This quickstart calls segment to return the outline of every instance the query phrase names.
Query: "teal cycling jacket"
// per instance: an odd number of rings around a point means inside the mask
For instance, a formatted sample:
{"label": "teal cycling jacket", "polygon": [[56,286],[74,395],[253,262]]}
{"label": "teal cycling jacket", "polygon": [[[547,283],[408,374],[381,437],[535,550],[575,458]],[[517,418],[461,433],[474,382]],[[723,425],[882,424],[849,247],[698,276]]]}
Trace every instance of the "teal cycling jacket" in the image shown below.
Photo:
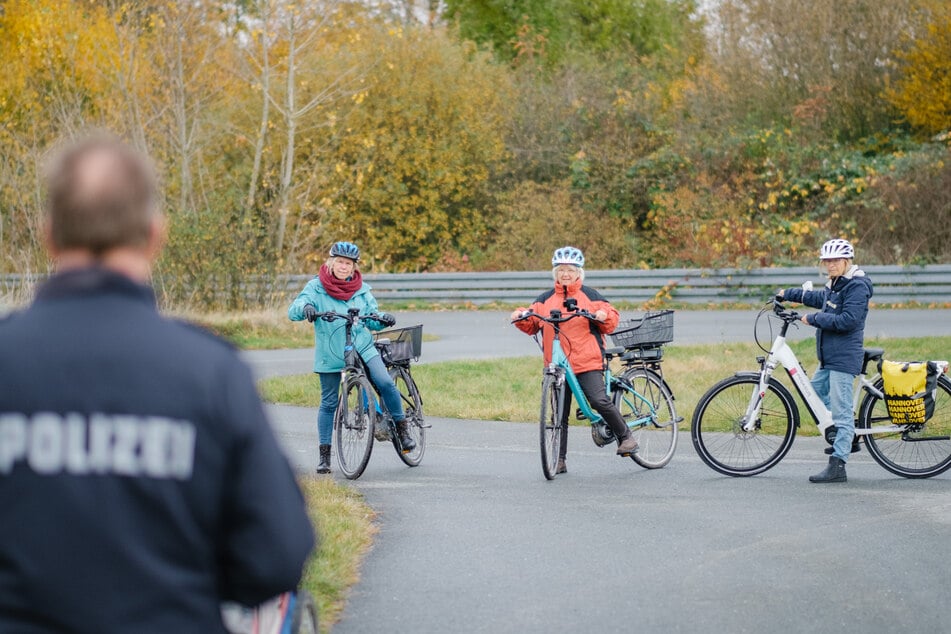
{"label": "teal cycling jacket", "polygon": [[[371,287],[365,282],[349,301],[335,299],[328,294],[318,277],[314,277],[304,288],[288,308],[288,318],[293,321],[301,321],[305,319],[304,308],[307,304],[313,305],[318,312],[332,312],[346,313],[349,308],[359,308],[361,316],[379,312],[378,304],[371,292]],[[314,323],[315,343],[315,359],[313,372],[326,373],[343,371],[344,365],[345,323],[342,319],[328,322],[318,318]],[[368,320],[355,323],[352,334],[355,347],[364,360],[368,361],[379,355],[374,345],[372,335],[368,329],[381,330],[384,326],[375,320]]]}

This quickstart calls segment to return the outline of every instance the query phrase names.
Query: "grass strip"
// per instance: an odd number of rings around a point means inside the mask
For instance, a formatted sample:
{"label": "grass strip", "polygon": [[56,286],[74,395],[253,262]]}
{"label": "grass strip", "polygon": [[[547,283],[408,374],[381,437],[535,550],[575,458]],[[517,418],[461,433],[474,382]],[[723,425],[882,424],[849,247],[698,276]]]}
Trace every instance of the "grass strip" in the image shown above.
{"label": "grass strip", "polygon": [[298,479],[308,507],[311,519],[318,533],[319,543],[304,569],[301,585],[313,595],[318,605],[320,631],[324,633],[330,632],[333,625],[338,621],[343,610],[349,589],[359,581],[360,565],[373,540],[377,528],[374,523],[375,513],[367,506],[359,493],[327,477],[303,476]]}

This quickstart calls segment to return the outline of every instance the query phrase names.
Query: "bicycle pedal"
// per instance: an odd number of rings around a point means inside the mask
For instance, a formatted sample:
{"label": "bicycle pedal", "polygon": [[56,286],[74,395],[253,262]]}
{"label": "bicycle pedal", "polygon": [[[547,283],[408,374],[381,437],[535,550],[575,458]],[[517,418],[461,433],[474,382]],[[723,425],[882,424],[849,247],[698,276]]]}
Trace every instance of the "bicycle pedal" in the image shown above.
{"label": "bicycle pedal", "polygon": [[587,418],[583,412],[579,407],[577,410],[576,408],[575,416],[576,420],[587,420]]}

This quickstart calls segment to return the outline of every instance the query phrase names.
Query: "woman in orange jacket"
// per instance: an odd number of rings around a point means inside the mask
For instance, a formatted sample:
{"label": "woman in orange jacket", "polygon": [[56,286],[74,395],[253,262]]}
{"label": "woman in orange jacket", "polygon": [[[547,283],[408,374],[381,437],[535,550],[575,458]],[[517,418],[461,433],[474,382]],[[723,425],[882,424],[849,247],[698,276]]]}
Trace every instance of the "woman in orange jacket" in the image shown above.
{"label": "woman in orange jacket", "polygon": [[[618,311],[596,290],[584,285],[584,255],[576,247],[566,246],[555,250],[552,260],[554,288],[539,295],[528,309],[519,306],[511,315],[512,320],[520,319],[527,310],[544,315],[549,314],[552,309],[564,310],[568,299],[574,299],[578,309],[584,309],[596,316],[597,322],[581,319],[574,319],[561,324],[560,329],[562,346],[581,387],[590,404],[605,420],[618,440],[618,456],[637,452],[637,443],[612,400],[606,393],[603,373],[604,363],[602,351],[604,347],[604,335],[613,332],[619,321]],[[554,330],[551,325],[534,317],[514,322],[516,327],[530,335],[542,331],[545,363],[550,363]],[[572,394],[567,390],[563,413],[563,433],[556,473],[566,473],[567,423]]]}

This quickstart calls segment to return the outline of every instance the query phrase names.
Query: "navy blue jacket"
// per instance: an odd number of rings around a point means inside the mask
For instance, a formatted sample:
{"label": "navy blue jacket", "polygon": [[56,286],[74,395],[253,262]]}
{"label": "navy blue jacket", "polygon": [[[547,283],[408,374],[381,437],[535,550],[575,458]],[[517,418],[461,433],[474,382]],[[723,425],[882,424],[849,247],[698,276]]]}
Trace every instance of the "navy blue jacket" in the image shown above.
{"label": "navy blue jacket", "polygon": [[817,356],[821,367],[856,375],[862,371],[864,330],[870,299],[873,294],[872,282],[863,272],[853,265],[846,274],[830,281],[822,290],[806,291],[800,288],[784,289],[784,299],[822,310],[807,316],[807,322],[817,328],[816,337]]}
{"label": "navy blue jacket", "polygon": [[95,268],[58,274],[44,285],[31,306],[0,321],[0,632],[224,633],[219,606],[224,599],[253,605],[296,586],[315,537],[294,475],[270,428],[249,370],[228,344],[196,328],[158,315],[152,290],[116,274]]}

